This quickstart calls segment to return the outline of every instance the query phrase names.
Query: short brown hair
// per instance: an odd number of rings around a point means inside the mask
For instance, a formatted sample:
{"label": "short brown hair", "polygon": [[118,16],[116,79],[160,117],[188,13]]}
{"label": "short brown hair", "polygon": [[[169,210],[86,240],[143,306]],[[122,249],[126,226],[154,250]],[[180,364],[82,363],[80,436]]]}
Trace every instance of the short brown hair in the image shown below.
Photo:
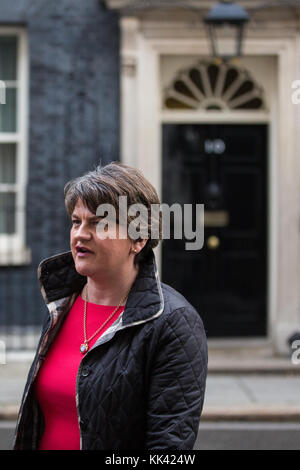
{"label": "short brown hair", "polygon": [[[71,217],[78,199],[80,199],[92,213],[96,214],[97,208],[100,204],[109,203],[116,209],[117,223],[119,219],[119,196],[127,196],[127,206],[134,204],[142,204],[147,208],[148,214],[148,240],[142,251],[135,256],[135,263],[141,262],[147,259],[151,250],[157,246],[162,237],[162,228],[161,209],[158,213],[158,218],[156,218],[151,210],[151,205],[156,204],[160,205],[159,197],[155,189],[139,170],[119,162],[115,161],[103,166],[99,165],[93,170],[80,177],[74,179],[65,184],[64,192],[66,210]],[[151,239],[151,227],[157,227],[159,236]],[[127,215],[127,227],[134,218]]]}

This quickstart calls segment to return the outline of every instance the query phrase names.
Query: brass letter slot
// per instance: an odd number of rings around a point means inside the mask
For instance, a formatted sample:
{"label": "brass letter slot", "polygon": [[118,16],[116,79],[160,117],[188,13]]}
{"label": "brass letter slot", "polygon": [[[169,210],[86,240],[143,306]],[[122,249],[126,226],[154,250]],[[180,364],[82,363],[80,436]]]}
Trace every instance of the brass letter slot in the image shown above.
{"label": "brass letter slot", "polygon": [[205,211],[204,214],[204,221],[205,227],[223,227],[228,225],[229,223],[229,215],[227,211]]}

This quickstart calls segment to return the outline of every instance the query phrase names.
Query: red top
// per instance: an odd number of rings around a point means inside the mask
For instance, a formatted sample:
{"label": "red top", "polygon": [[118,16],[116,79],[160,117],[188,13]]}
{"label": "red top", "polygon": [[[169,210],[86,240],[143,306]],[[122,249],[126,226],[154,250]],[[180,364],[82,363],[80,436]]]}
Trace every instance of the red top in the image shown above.
{"label": "red top", "polygon": [[[83,355],[80,351],[80,346],[84,340],[83,326],[84,306],[84,301],[79,294],[65,320],[61,329],[49,349],[44,362],[38,374],[35,384],[36,395],[45,419],[45,426],[39,449],[44,450],[80,450],[80,437],[75,395],[77,371]],[[89,302],[87,308],[87,339],[91,336],[112,313],[116,306],[106,306],[95,304]],[[89,343],[89,349],[117,318],[124,309],[122,305],[104,327]]]}

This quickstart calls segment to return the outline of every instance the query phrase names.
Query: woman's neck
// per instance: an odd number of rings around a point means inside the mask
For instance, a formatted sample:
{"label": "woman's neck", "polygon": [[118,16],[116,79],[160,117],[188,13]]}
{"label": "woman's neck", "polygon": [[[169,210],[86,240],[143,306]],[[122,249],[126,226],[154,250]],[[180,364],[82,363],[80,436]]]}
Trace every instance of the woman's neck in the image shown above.
{"label": "woman's neck", "polygon": [[128,272],[109,277],[107,273],[103,278],[88,277],[87,282],[82,292],[83,299],[86,299],[87,292],[89,302],[101,305],[118,305],[123,298],[128,295],[132,285],[134,282],[138,273],[138,267],[135,267]]}

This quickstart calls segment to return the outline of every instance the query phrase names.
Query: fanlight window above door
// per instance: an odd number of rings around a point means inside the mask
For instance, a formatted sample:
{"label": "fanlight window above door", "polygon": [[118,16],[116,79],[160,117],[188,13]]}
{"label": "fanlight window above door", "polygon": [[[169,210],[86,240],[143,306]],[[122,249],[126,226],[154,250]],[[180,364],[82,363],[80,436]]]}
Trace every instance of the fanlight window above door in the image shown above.
{"label": "fanlight window above door", "polygon": [[263,90],[253,79],[248,71],[230,64],[223,63],[218,65],[213,62],[200,61],[201,62],[187,69],[180,71],[171,84],[164,92],[163,103],[164,109],[191,110],[266,110]]}

